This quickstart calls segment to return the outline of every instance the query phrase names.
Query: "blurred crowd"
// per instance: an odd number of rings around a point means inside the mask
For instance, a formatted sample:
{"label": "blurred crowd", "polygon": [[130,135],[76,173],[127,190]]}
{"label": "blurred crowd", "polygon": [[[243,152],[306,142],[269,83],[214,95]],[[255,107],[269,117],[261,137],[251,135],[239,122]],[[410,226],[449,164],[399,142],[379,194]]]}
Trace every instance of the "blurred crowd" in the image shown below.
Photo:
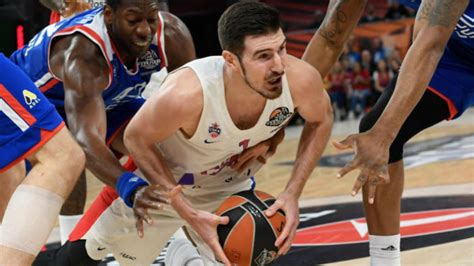
{"label": "blurred crowd", "polygon": [[372,107],[398,71],[401,63],[401,59],[397,50],[390,47],[386,47],[381,39],[377,38],[371,40],[362,46],[359,41],[357,44],[353,39],[347,43],[343,53],[339,60],[332,69],[330,74],[325,79],[326,87],[331,99],[335,113],[335,118],[339,120],[345,120],[349,118],[357,118]]}

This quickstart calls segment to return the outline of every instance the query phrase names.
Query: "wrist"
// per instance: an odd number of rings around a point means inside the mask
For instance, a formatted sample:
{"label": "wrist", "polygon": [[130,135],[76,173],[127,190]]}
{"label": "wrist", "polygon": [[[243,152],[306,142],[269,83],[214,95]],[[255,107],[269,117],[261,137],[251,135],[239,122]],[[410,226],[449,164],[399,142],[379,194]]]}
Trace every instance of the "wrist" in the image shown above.
{"label": "wrist", "polygon": [[196,215],[196,211],[192,206],[191,204],[182,193],[180,193],[171,199],[170,200],[170,204],[183,219],[187,221],[192,220]]}
{"label": "wrist", "polygon": [[123,200],[127,206],[132,208],[133,206],[133,198],[138,188],[142,187],[143,186],[148,186],[148,183],[144,180],[133,173],[131,172],[125,172],[120,176],[118,178],[116,184],[116,190],[119,195]]}

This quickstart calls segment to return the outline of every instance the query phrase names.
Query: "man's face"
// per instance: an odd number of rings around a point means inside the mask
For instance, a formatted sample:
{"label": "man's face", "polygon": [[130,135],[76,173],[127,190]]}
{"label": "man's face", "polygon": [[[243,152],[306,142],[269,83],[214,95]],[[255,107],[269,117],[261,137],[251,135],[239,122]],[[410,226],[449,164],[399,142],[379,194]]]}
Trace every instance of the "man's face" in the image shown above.
{"label": "man's face", "polygon": [[120,6],[115,11],[111,11],[110,7],[105,8],[109,8],[109,12],[105,12],[106,20],[111,22],[112,29],[112,33],[115,37],[117,46],[130,56],[137,58],[141,57],[148,49],[156,32],[158,24],[158,2],[151,0],[123,0]]}
{"label": "man's face", "polygon": [[285,64],[287,59],[286,46],[286,38],[281,29],[275,33],[271,33],[266,35],[252,36],[248,36],[244,41],[244,50],[241,55],[240,61],[245,81],[251,88],[264,97],[268,99],[274,99],[280,96],[282,91],[282,79],[285,69]]}

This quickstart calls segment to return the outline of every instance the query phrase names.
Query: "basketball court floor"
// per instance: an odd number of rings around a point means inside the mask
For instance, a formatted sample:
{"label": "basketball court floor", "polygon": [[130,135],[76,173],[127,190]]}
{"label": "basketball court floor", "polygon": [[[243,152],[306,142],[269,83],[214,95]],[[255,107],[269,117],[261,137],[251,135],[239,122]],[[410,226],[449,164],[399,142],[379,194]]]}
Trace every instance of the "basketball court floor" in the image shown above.
{"label": "basketball court floor", "polygon": [[[402,220],[401,224],[402,244],[402,265],[474,265],[474,109],[470,109],[463,117],[454,121],[442,123],[417,135],[405,148],[405,161],[406,169],[404,198],[402,204]],[[301,197],[300,225],[294,245],[289,253],[277,261],[274,265],[369,265],[367,234],[361,200],[361,196],[351,197],[350,192],[356,176],[355,172],[341,179],[336,178],[337,171],[353,156],[347,152],[340,152],[329,144],[320,163],[310,178]],[[285,140],[279,147],[277,153],[256,176],[257,189],[276,196],[282,191],[291,173],[301,127],[287,128]],[[358,121],[336,122],[330,141],[341,140],[347,135],[355,132],[358,127]],[[88,206],[103,186],[98,179],[88,176]],[[57,245],[59,231],[55,228],[48,243]],[[106,265],[118,265],[110,257]],[[156,261],[156,265],[162,265],[162,255]]]}

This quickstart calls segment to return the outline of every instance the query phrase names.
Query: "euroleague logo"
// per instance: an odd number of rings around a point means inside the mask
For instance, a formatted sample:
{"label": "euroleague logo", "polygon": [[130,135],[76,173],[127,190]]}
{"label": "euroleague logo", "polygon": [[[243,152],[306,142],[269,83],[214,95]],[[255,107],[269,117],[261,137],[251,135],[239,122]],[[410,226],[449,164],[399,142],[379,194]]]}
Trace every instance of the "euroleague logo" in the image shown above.
{"label": "euroleague logo", "polygon": [[[367,224],[364,215],[362,204],[357,202],[354,203],[338,204],[305,208],[301,209],[300,220],[300,225],[293,243],[291,251],[277,260],[274,265],[315,265],[359,258],[368,256],[367,250],[368,236]],[[400,223],[401,245],[401,250],[407,250],[441,244],[472,237],[474,236],[474,196],[470,195],[455,196],[408,198],[402,200],[402,210]]]}
{"label": "euroleague logo", "polygon": [[293,115],[293,112],[290,112],[288,108],[286,107],[279,107],[277,108],[271,112],[269,119],[265,124],[266,126],[271,127],[278,127],[282,125],[285,121]]}

